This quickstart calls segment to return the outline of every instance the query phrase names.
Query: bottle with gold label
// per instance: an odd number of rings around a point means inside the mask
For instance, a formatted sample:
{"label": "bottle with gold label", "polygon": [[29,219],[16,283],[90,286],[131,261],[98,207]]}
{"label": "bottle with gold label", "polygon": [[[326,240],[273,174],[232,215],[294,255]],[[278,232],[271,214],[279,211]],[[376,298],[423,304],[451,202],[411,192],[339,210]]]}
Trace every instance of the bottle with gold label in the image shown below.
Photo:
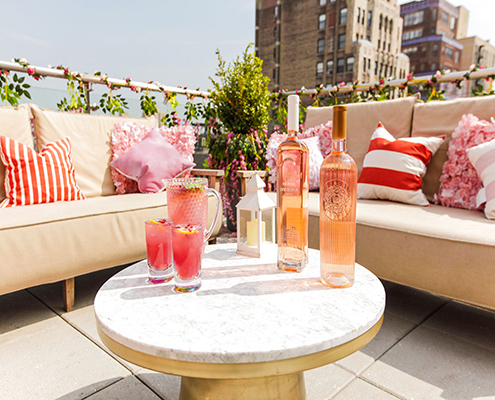
{"label": "bottle with gold label", "polygon": [[347,127],[347,106],[333,106],[332,152],[327,156],[322,164],[320,172],[320,256],[321,280],[324,284],[332,287],[343,288],[352,286],[354,282],[355,258],[356,226],[357,171],[357,165],[347,151],[346,145]]}
{"label": "bottle with gold label", "polygon": [[291,95],[288,99],[288,139],[280,144],[277,150],[277,186],[278,206],[277,210],[278,228],[278,256],[277,269],[300,272],[308,263],[308,217],[309,167],[308,149],[305,143],[299,140],[297,136],[299,129],[299,96]]}

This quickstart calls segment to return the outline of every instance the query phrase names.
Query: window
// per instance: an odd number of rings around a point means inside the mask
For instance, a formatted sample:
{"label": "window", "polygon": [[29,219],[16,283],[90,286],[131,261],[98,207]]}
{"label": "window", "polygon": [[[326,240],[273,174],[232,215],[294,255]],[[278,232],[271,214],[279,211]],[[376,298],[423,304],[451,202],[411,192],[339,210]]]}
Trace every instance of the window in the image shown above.
{"label": "window", "polygon": [[423,36],[423,29],[421,28],[422,29],[418,29],[410,31],[404,32],[402,40],[405,41],[411,40],[419,37]]}
{"label": "window", "polygon": [[453,57],[453,49],[449,47],[447,47],[445,51],[445,56],[450,59],[454,58]]}
{"label": "window", "polygon": [[346,36],[345,33],[343,34],[339,34],[339,38],[338,49],[344,49],[345,47]]}
{"label": "window", "polygon": [[459,51],[456,51],[455,54],[455,62],[458,63],[459,61],[460,55]]}
{"label": "window", "polygon": [[273,31],[274,35],[274,39],[278,39],[278,28],[276,27],[274,27],[274,33]]}
{"label": "window", "polygon": [[424,18],[424,10],[420,10],[422,11],[413,12],[406,15],[405,14],[404,21],[404,26],[409,26],[418,24],[423,22]]}
{"label": "window", "polygon": [[368,15],[367,24],[368,27],[371,27],[372,17],[372,11],[368,11]]}
{"label": "window", "polygon": [[317,62],[316,67],[316,76],[318,77],[323,75],[323,62]]}
{"label": "window", "polygon": [[437,56],[438,54],[438,44],[434,44],[432,48],[432,54],[433,56]]}
{"label": "window", "polygon": [[427,53],[427,47],[425,46],[422,47],[421,56],[424,57],[425,57]]}
{"label": "window", "polygon": [[361,10],[359,6],[357,9],[357,22],[360,23],[360,20]]}
{"label": "window", "polygon": [[327,75],[329,75],[333,74],[333,70],[334,64],[333,60],[328,60],[327,63]]}
{"label": "window", "polygon": [[366,10],[362,9],[361,16],[361,24],[364,25],[365,21],[365,11]]}
{"label": "window", "polygon": [[334,50],[334,38],[335,37],[331,36],[327,38],[328,46],[328,50],[329,52],[333,52]]}
{"label": "window", "polygon": [[342,58],[338,59],[337,68],[337,73],[340,73],[344,72],[344,60],[345,59]]}
{"label": "window", "polygon": [[318,29],[323,30],[321,29],[325,29],[326,21],[326,14],[320,14],[319,16]]}
{"label": "window", "polygon": [[381,13],[380,15],[379,20],[379,28],[381,31],[383,22],[383,17]]}
{"label": "window", "polygon": [[346,61],[346,72],[352,72],[354,67],[354,57],[348,57]]}
{"label": "window", "polygon": [[384,24],[384,30],[387,31],[388,29],[388,17],[385,17]]}
{"label": "window", "polygon": [[378,39],[378,44],[377,48],[380,49],[381,47],[381,41],[382,40]]}
{"label": "window", "polygon": [[391,18],[390,23],[390,34],[392,34],[393,26],[393,21]]}
{"label": "window", "polygon": [[437,10],[435,7],[432,11],[432,19],[435,20],[437,19]]}
{"label": "window", "polygon": [[318,54],[322,54],[324,51],[324,39],[318,39],[317,44],[317,52]]}
{"label": "window", "polygon": [[378,62],[376,61],[375,63],[374,74],[377,75],[378,69]]}
{"label": "window", "polygon": [[431,70],[435,71],[437,68],[436,63],[432,63],[431,66]]}
{"label": "window", "polygon": [[451,17],[450,24],[450,29],[454,30],[453,29],[455,28],[456,19],[453,17]]}
{"label": "window", "polygon": [[277,73],[277,69],[275,67],[273,70],[273,80],[276,80]]}
{"label": "window", "polygon": [[448,14],[446,12],[442,11],[441,14],[441,22],[445,24],[448,24]]}
{"label": "window", "polygon": [[347,20],[347,8],[342,8],[340,11],[339,25],[340,24],[346,24]]}
{"label": "window", "polygon": [[367,59],[365,58],[363,58],[363,72],[366,72],[367,66]]}
{"label": "window", "polygon": [[326,0],[319,0],[320,7],[321,6],[327,5],[326,4]]}

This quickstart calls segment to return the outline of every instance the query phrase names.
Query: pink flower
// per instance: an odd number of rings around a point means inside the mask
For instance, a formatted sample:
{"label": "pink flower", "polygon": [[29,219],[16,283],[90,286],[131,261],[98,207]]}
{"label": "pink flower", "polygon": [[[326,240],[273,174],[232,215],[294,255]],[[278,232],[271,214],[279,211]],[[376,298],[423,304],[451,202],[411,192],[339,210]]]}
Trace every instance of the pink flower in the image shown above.
{"label": "pink flower", "polygon": [[67,67],[65,68],[64,69],[64,74],[67,75],[68,75],[69,71],[69,68]]}
{"label": "pink flower", "polygon": [[475,69],[476,65],[475,64],[471,64],[469,68],[469,71],[473,71]]}
{"label": "pink flower", "polygon": [[338,91],[338,87],[334,85],[332,88],[333,93],[334,92],[337,92]]}
{"label": "pink flower", "polygon": [[480,69],[484,69],[487,67],[484,65],[482,65],[478,68]]}
{"label": "pink flower", "polygon": [[385,81],[384,78],[380,78],[379,83],[381,84],[379,85],[384,85]]}
{"label": "pink flower", "polygon": [[28,74],[30,75],[34,75],[36,72],[35,68],[31,67],[30,66],[27,70]]}
{"label": "pink flower", "polygon": [[339,85],[340,87],[344,87],[345,86],[345,82],[343,80]]}
{"label": "pink flower", "polygon": [[431,77],[430,79],[429,77],[428,84],[433,84],[434,83]]}
{"label": "pink flower", "polygon": [[435,75],[436,78],[439,79],[443,76],[442,75],[440,71],[438,69]]}
{"label": "pink flower", "polygon": [[128,83],[132,80],[130,79],[132,78],[128,77],[125,79],[126,83]]}

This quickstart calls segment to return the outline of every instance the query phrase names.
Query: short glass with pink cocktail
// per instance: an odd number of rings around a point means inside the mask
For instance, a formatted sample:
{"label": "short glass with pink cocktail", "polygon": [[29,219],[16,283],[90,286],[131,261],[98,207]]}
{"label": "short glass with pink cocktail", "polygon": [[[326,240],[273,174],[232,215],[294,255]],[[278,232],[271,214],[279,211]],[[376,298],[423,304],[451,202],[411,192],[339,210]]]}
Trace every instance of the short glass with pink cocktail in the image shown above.
{"label": "short glass with pink cocktail", "polygon": [[[168,216],[173,222],[172,237],[175,272],[176,291],[195,291],[201,286],[201,260],[205,244],[211,235],[220,215],[220,197],[217,191],[208,187],[208,180],[204,178],[178,178],[163,181],[166,185]],[[217,207],[215,217],[210,227],[206,230],[208,215],[208,197],[211,193],[217,199]]]}
{"label": "short glass with pink cocktail", "polygon": [[148,281],[151,283],[158,283],[167,282],[171,280],[173,276],[173,271],[172,236],[172,224],[170,220],[164,219],[152,219],[145,222],[145,227],[148,267]]}

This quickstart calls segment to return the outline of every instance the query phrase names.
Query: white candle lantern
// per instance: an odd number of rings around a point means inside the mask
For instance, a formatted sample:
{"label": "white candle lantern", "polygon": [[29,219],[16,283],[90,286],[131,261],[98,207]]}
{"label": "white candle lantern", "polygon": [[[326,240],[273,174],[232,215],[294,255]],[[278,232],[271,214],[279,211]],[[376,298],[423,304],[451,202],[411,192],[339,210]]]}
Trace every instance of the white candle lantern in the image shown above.
{"label": "white candle lantern", "polygon": [[247,191],[246,195],[242,197],[237,205],[237,253],[248,256],[257,257],[261,257],[265,249],[270,245],[275,244],[275,211],[276,205],[264,191],[265,184],[257,174],[253,174],[246,185]]}

